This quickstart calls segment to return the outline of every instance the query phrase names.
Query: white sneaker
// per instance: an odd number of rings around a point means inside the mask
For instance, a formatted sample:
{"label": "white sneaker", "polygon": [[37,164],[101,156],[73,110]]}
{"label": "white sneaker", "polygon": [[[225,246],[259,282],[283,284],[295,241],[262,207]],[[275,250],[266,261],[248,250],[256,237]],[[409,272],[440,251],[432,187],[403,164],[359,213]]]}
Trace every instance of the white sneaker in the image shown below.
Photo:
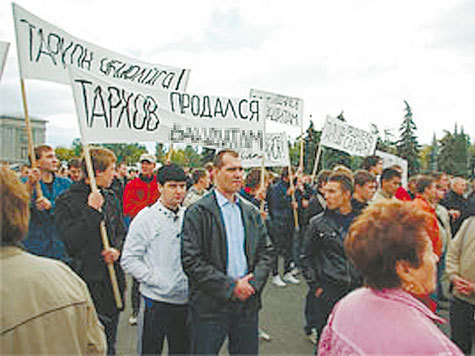
{"label": "white sneaker", "polygon": [[270,335],[263,330],[259,328],[258,331],[258,335],[260,340],[261,339],[265,341],[270,342],[271,338]]}
{"label": "white sneaker", "polygon": [[285,283],[294,284],[298,284],[301,282],[290,272],[288,272],[284,275],[283,280]]}
{"label": "white sneaker", "polygon": [[128,321],[129,323],[129,325],[133,326],[137,325],[137,316],[133,314],[134,315],[131,315]]}
{"label": "white sneaker", "polygon": [[279,275],[274,275],[272,278],[272,283],[276,286],[281,287],[285,287],[286,285],[286,284]]}
{"label": "white sneaker", "polygon": [[291,271],[290,273],[294,276],[297,276],[300,272],[299,268],[298,267],[294,267]]}
{"label": "white sneaker", "polygon": [[317,343],[317,333],[315,328],[312,328],[311,333],[306,335],[306,337],[312,344],[316,345]]}

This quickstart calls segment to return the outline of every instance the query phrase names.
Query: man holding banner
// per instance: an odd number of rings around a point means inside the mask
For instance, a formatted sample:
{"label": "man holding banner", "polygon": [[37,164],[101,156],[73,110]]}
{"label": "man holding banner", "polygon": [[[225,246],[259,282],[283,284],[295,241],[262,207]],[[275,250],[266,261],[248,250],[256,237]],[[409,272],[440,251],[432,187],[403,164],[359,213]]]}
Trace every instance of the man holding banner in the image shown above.
{"label": "man holding banner", "polygon": [[[72,259],[72,267],[87,284],[97,311],[99,318],[105,329],[109,355],[114,355],[119,314],[115,301],[106,263],[114,263],[114,267],[122,300],[125,287],[125,278],[123,272],[118,263],[119,258],[126,231],[119,202],[113,191],[107,189],[112,182],[114,175],[115,155],[111,150],[104,148],[91,148],[90,153],[96,181],[101,191],[91,192],[90,179],[87,173],[85,159],[82,163],[84,179],[76,183],[56,200],[56,222],[60,236],[64,242],[68,253]],[[100,223],[104,220],[111,247],[107,249],[103,248],[100,230]]]}
{"label": "man holding banner", "polygon": [[[36,157],[37,167],[30,170],[27,180],[23,180],[26,184],[31,196],[30,215],[30,223],[27,237],[23,242],[25,249],[31,253],[60,260],[69,264],[70,261],[65,250],[64,244],[59,238],[55,223],[55,200],[59,195],[70,187],[71,181],[66,178],[58,177],[55,172],[58,170],[58,161],[52,147],[45,145],[35,147],[34,153]],[[36,190],[39,182],[40,191]]]}
{"label": "man holding banner", "polygon": [[243,170],[239,154],[231,150],[223,150],[217,154],[214,160],[215,189],[194,204],[186,211],[183,226],[182,251],[182,260],[183,268],[190,282],[191,353],[196,354],[217,355],[226,338],[229,339],[229,354],[234,355],[241,354],[258,355],[258,310],[260,306],[260,295],[266,282],[273,257],[273,251],[268,241],[267,232],[258,209],[244,199],[240,198],[238,194],[241,187]]}

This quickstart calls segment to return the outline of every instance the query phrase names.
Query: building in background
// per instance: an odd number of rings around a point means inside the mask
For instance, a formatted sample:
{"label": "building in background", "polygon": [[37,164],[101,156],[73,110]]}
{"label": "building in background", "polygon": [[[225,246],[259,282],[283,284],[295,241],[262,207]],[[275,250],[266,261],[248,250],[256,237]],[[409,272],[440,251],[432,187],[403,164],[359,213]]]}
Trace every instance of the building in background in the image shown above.
{"label": "building in background", "polygon": [[[0,161],[5,161],[11,164],[16,163],[28,163],[28,140],[26,130],[24,117],[19,115],[0,115]],[[34,146],[44,144],[46,140],[46,120],[35,118],[30,118],[30,122],[32,129]]]}

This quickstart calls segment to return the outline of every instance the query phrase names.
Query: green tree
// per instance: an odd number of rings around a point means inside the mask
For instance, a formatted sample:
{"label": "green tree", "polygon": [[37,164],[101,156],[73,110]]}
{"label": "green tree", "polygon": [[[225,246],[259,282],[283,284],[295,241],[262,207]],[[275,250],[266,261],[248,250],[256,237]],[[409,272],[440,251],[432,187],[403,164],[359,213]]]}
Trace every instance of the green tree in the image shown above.
{"label": "green tree", "polygon": [[475,143],[469,146],[468,152],[469,170],[469,174],[471,178],[475,178]]}
{"label": "green tree", "polygon": [[203,147],[201,154],[201,165],[203,165],[207,163],[208,162],[212,162],[214,158],[216,151],[216,149],[207,147]]}
{"label": "green tree", "polygon": [[74,156],[80,157],[82,154],[82,148],[83,150],[82,141],[81,142],[80,138],[74,138],[72,144],[72,148],[74,152]]}
{"label": "green tree", "polygon": [[70,148],[62,147],[63,146],[59,146],[54,149],[57,158],[61,161],[68,161],[72,158],[74,157],[78,157],[80,156],[76,156],[75,153],[74,149]]}
{"label": "green tree", "polygon": [[299,165],[300,151],[300,136],[293,140],[289,137],[289,154],[292,167],[293,166],[297,166]]}
{"label": "green tree", "polygon": [[469,148],[468,140],[469,142],[468,136],[464,133],[463,126],[459,134],[456,127],[454,135],[455,137],[454,145],[455,161],[455,170],[454,174],[464,176],[468,176],[468,146]]}
{"label": "green tree", "polygon": [[432,146],[430,145],[423,145],[419,151],[420,167],[422,173],[427,173],[431,171],[431,167],[430,158],[432,150]]}
{"label": "green tree", "polygon": [[[317,131],[314,129],[314,125],[313,121],[310,121],[310,124],[304,135],[304,171],[308,174],[312,173],[319,144],[321,135],[321,131]],[[321,159],[319,165],[321,167]]]}
{"label": "green tree", "polygon": [[115,154],[119,162],[124,162],[128,165],[135,163],[139,161],[140,157],[143,153],[147,153],[146,147],[137,143],[133,143],[131,144],[104,144],[103,146],[112,150]]}
{"label": "green tree", "polygon": [[468,135],[466,135],[462,129],[459,134],[457,126],[456,124],[453,133],[445,131],[445,135],[439,142],[440,147],[437,158],[437,162],[439,169],[450,174],[456,175],[469,176],[473,172],[472,168],[472,163],[470,153],[470,140]]}
{"label": "green tree", "polygon": [[434,133],[432,142],[429,160],[429,167],[428,167],[430,171],[437,171],[438,168],[437,163],[438,145],[435,133]]}
{"label": "green tree", "polygon": [[417,141],[417,137],[415,136],[415,132],[417,128],[413,120],[412,110],[407,101],[404,100],[406,113],[405,113],[403,122],[400,127],[400,139],[396,142],[397,152],[398,156],[402,157],[408,161],[408,175],[411,176],[418,173],[420,167],[419,154],[420,146]]}
{"label": "green tree", "polygon": [[166,156],[166,152],[163,143],[158,143],[158,141],[155,145],[155,154],[157,161],[162,162],[162,163],[165,162]]}
{"label": "green tree", "polygon": [[377,136],[376,150],[380,150],[388,153],[396,155],[397,154],[397,150],[394,136],[391,129],[385,129],[382,134],[376,124],[372,123],[371,126],[371,133]]}
{"label": "green tree", "polygon": [[437,164],[440,170],[449,174],[454,174],[455,170],[455,138],[453,134],[448,131],[445,131],[445,135],[439,140],[439,150],[437,158]]}

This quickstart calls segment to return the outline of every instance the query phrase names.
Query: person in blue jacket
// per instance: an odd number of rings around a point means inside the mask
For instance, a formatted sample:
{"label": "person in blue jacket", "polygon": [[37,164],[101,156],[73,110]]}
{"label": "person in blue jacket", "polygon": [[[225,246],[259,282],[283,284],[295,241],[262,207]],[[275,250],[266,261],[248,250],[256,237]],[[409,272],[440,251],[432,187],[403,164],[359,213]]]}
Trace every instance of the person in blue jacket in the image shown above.
{"label": "person in blue jacket", "polygon": [[[63,243],[59,238],[55,223],[55,200],[59,195],[70,187],[71,181],[67,178],[60,177],[55,174],[58,168],[58,160],[52,147],[45,145],[39,145],[34,150],[37,164],[37,168],[31,169],[27,178],[22,180],[27,186],[30,193],[30,220],[28,233],[26,238],[23,242],[23,246],[27,251],[36,255],[53,258],[68,263],[70,262]],[[38,182],[42,193],[39,195],[36,187]]]}

